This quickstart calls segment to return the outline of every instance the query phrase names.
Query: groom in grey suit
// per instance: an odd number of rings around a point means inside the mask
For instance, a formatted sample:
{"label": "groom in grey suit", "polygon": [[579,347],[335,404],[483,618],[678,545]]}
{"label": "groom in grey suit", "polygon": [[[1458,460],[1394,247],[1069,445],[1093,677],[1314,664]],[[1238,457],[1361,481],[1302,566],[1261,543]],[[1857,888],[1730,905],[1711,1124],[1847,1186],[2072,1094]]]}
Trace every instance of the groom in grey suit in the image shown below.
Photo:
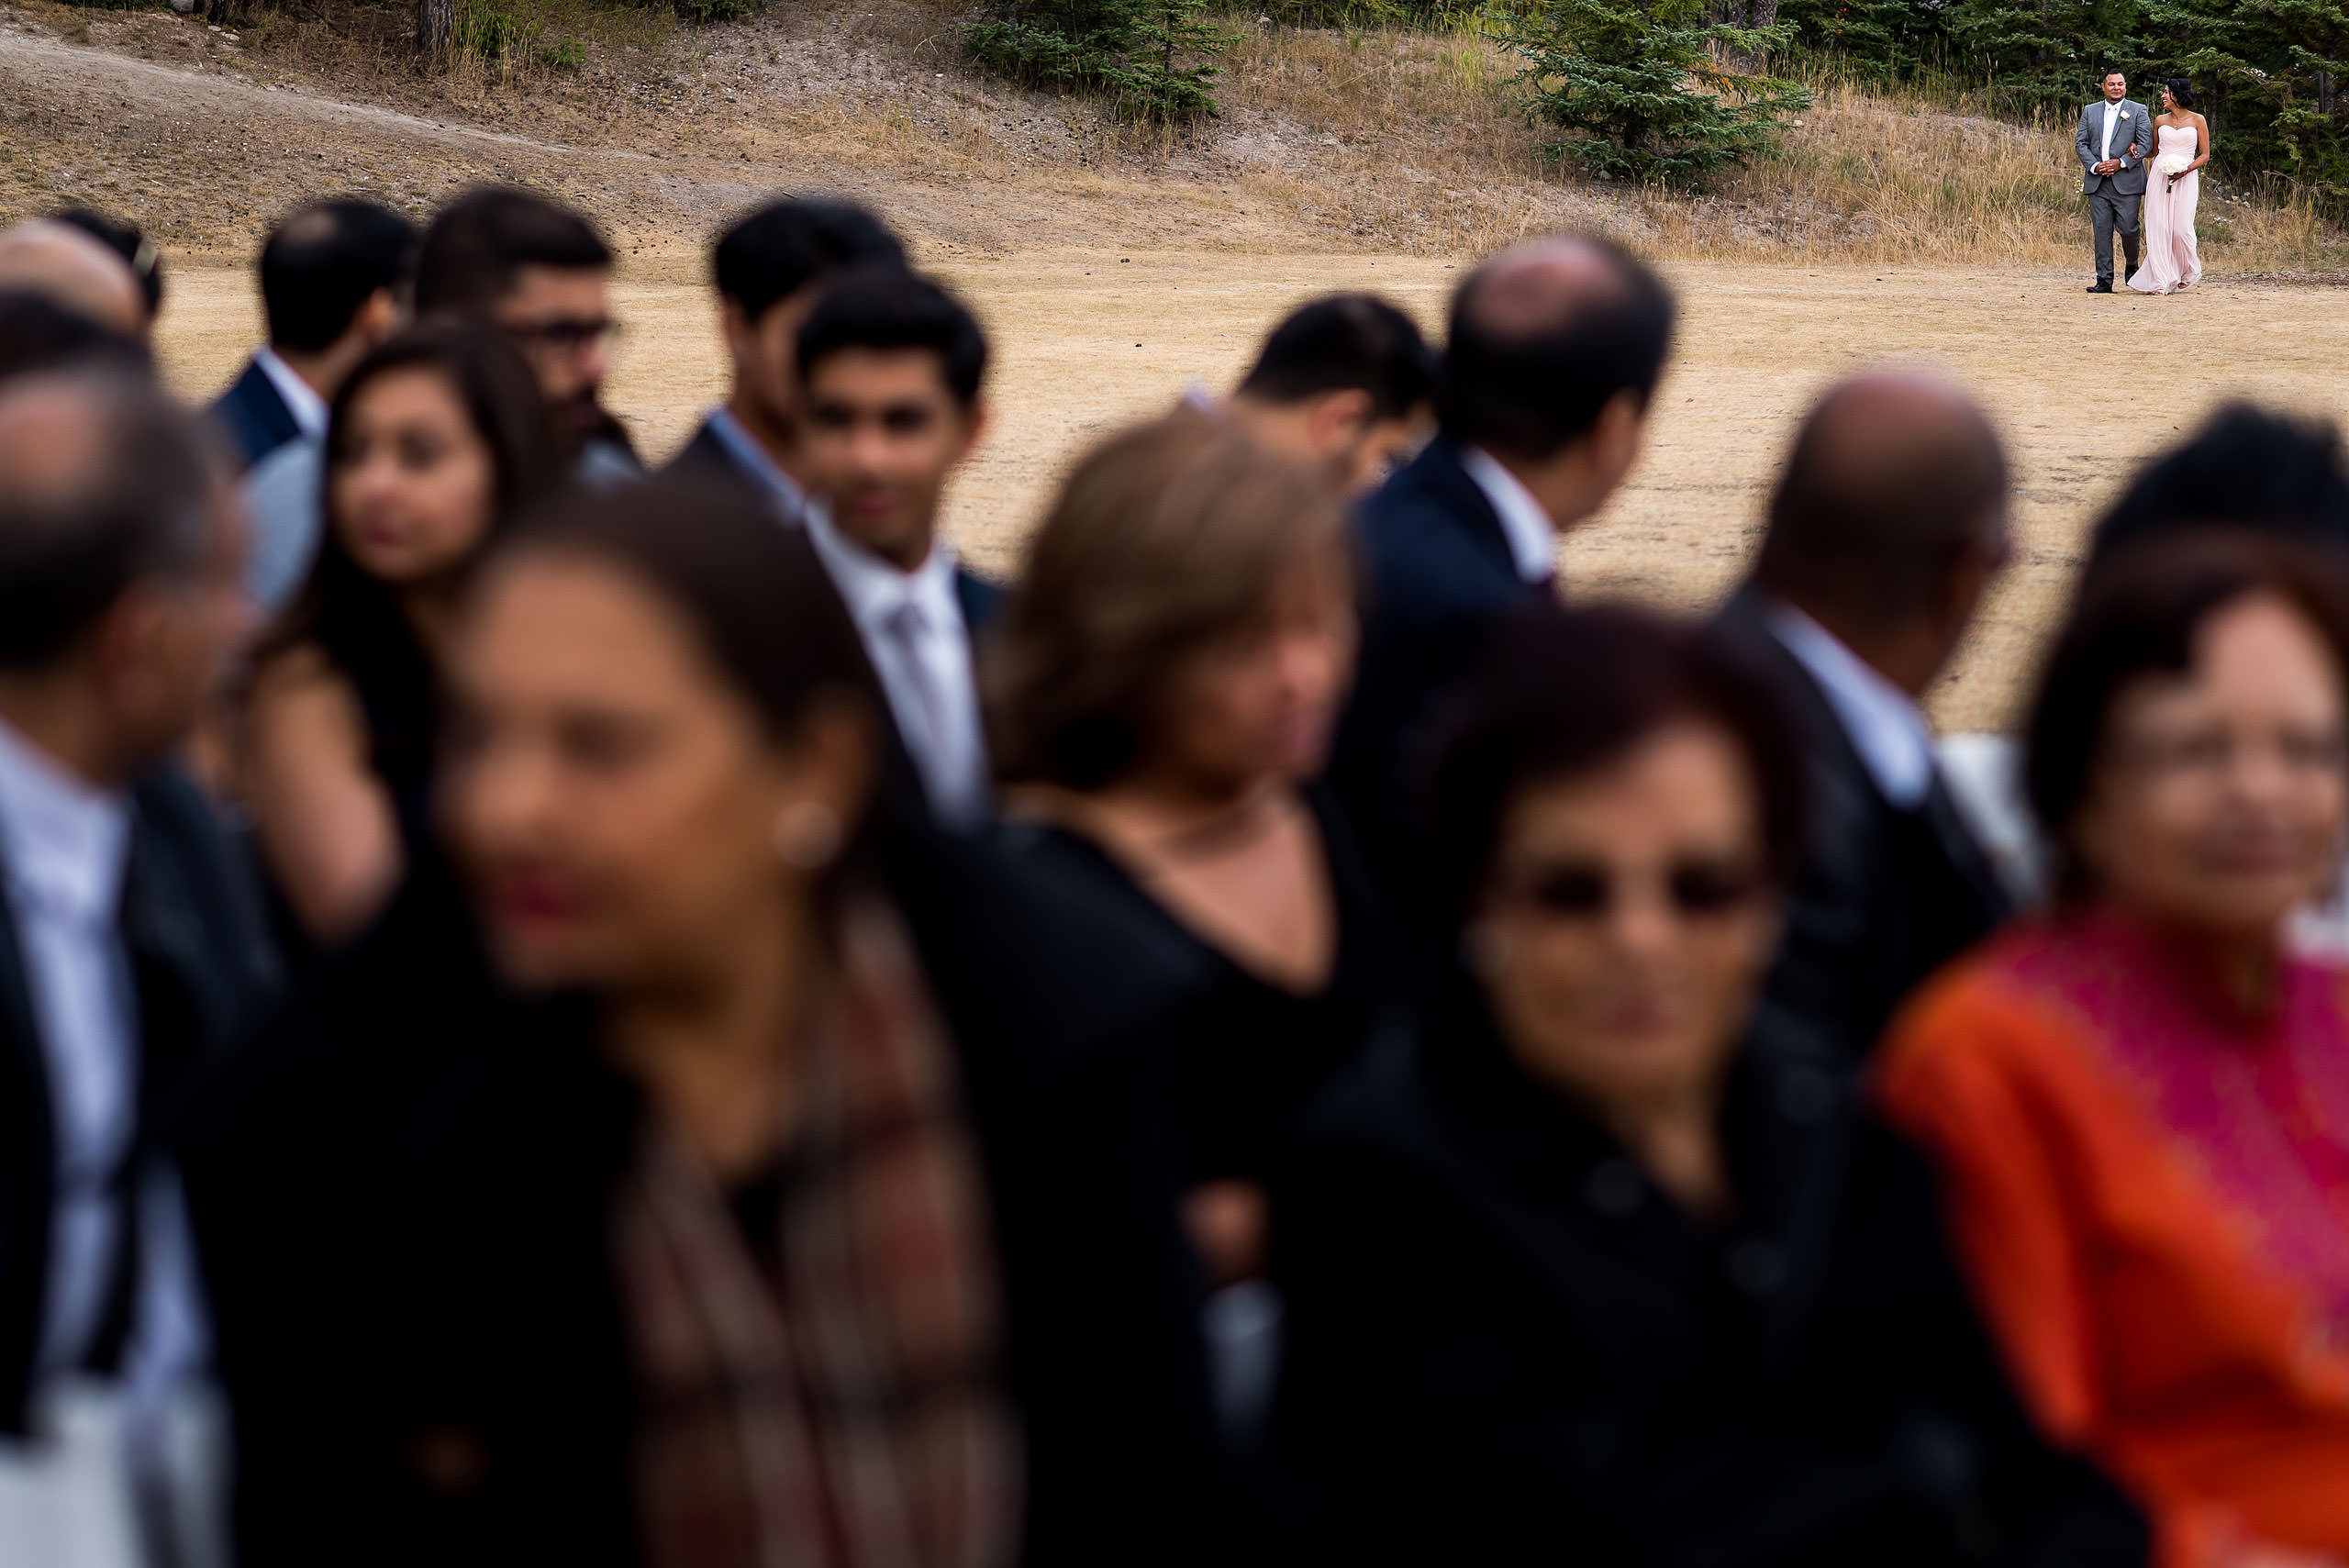
{"label": "groom in grey suit", "polygon": [[2113,238],[2116,228],[2121,237],[2129,275],[2138,269],[2140,247],[2139,207],[2147,184],[2146,161],[2153,154],[2154,139],[2151,116],[2145,106],[2128,99],[2125,75],[2115,70],[2102,79],[2103,98],[2083,109],[2075,145],[2085,170],[2084,188],[2093,221],[2096,281],[2087,293],[2113,293]]}

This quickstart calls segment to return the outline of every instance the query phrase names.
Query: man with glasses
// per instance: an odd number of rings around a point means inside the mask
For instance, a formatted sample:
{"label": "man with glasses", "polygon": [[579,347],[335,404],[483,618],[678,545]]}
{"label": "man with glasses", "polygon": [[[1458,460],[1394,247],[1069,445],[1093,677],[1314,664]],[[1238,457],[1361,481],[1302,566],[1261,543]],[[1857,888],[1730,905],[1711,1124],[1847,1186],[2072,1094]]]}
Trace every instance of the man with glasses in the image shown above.
{"label": "man with glasses", "polygon": [[619,327],[611,315],[608,293],[614,255],[588,220],[574,212],[527,191],[507,186],[482,186],[462,194],[438,217],[425,237],[417,270],[415,304],[419,317],[449,310],[484,317],[507,331],[531,365],[560,431],[576,445],[575,477],[591,490],[607,488],[641,477],[642,467],[625,428],[599,401]]}

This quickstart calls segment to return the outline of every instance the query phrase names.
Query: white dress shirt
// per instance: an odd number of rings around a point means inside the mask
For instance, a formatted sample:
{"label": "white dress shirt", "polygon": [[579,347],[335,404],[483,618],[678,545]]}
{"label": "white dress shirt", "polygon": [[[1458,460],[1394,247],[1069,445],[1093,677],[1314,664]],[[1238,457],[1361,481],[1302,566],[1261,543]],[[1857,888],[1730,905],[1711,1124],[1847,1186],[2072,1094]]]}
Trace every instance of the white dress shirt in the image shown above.
{"label": "white dress shirt", "polygon": [[270,348],[264,346],[255,350],[253,360],[281,396],[303,436],[323,438],[330,413],[328,402]]}
{"label": "white dress shirt", "polygon": [[[51,1243],[35,1385],[73,1372],[95,1347],[114,1281],[125,1208],[112,1195],[136,1133],[139,1082],[136,1004],[117,926],[131,830],[127,800],[79,780],[0,722],[0,862],[49,1090],[55,1163]],[[139,1291],[122,1370],[135,1412],[172,1388],[203,1356],[206,1340],[183,1203],[174,1178],[159,1170],[144,1173],[131,1197],[140,1257]]]}
{"label": "white dress shirt", "polygon": [[957,593],[955,556],[941,541],[913,572],[903,571],[841,536],[821,506],[812,506],[804,516],[811,541],[841,596],[884,687],[894,718],[922,778],[932,808],[944,822],[963,825],[979,818],[986,800],[985,756],[969,636]]}
{"label": "white dress shirt", "polygon": [[1923,805],[1934,777],[1935,761],[1931,730],[1915,701],[1798,608],[1773,600],[1767,605],[1766,617],[1771,632],[1817,682],[1879,792],[1896,809],[1913,810]]}
{"label": "white dress shirt", "polygon": [[1461,449],[1461,464],[1495,509],[1519,575],[1529,584],[1540,584],[1553,577],[1555,570],[1556,531],[1544,507],[1502,463],[1477,447]]}
{"label": "white dress shirt", "polygon": [[774,459],[764,447],[722,406],[711,411],[705,420],[712,434],[743,471],[771,500],[783,519],[795,525],[804,520],[808,508],[808,498],[803,488]]}
{"label": "white dress shirt", "polygon": [[2113,157],[2112,148],[2116,127],[2121,106],[2108,100],[2105,106],[2105,115],[2102,136],[2100,161],[2109,161]]}

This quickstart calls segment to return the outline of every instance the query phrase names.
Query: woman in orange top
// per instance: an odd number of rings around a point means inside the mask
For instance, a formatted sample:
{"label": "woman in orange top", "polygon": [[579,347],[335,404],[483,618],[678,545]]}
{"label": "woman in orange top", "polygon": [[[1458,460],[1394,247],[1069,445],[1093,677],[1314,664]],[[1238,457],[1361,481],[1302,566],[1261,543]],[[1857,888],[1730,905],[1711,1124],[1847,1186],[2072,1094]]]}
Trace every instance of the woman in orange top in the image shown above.
{"label": "woman in orange top", "polygon": [[1938,1159],[1973,1281],[2021,1387],[2053,1436],[2098,1458],[2147,1505],[2165,1564],[2349,1563],[2349,974],[2292,955],[2285,942],[2290,914],[2331,884],[2349,815],[2349,616],[2324,565],[2239,539],[2209,537],[2154,545],[2097,574],[2046,668],[2027,737],[2029,795],[2059,853],[2063,887],[2052,917],[1998,938],[1932,983],[1892,1032],[1878,1086],[1887,1112]]}

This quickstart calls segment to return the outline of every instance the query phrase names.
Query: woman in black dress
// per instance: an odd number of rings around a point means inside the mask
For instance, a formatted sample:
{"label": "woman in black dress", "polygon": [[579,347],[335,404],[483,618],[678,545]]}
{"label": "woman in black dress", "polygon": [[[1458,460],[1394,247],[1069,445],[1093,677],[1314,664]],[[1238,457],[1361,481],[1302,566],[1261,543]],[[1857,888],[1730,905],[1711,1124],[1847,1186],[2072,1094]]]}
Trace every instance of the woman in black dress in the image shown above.
{"label": "woman in black dress", "polygon": [[1287,1302],[1287,1354],[1275,1429],[1283,1454],[1319,1495],[1318,1560],[1361,1564],[1827,1565],[2142,1562],[2143,1522],[2099,1473],[2042,1442],[2012,1396],[1945,1250],[1929,1173],[1916,1153],[1868,1117],[1830,1043],[1753,1010],[1797,846],[1798,763],[1763,688],[1692,629],[1631,610],[1544,610],[1511,628],[1466,700],[1435,772],[1427,828],[1437,864],[1450,868],[1460,962],[1424,1026],[1382,1038],[1308,1115],[1273,1192],[1272,1272]]}
{"label": "woman in black dress", "polygon": [[1352,670],[1356,628],[1341,501],[1322,479],[1210,419],[1181,413],[1103,442],[1071,474],[1032,544],[1021,586],[987,657],[991,744],[1009,817],[1030,827],[1027,853],[1069,875],[1111,889],[1197,952],[1204,980],[1182,1022],[1183,1049],[1174,1090],[1193,1184],[1191,1228],[1213,1274],[1230,1282],[1260,1273],[1264,1180],[1283,1127],[1315,1086],[1353,1054],[1394,988],[1395,972],[1374,889],[1331,805],[1314,786]]}
{"label": "woman in black dress", "polygon": [[413,859],[427,848],[439,711],[439,651],[459,590],[487,546],[562,478],[555,438],[528,367],[495,331],[445,322],[406,332],[370,353],[338,391],[327,432],[319,550],[303,586],[257,649],[242,717],[239,782],[264,865],[294,923],[296,944],[333,945],[359,932],[388,899]]}

